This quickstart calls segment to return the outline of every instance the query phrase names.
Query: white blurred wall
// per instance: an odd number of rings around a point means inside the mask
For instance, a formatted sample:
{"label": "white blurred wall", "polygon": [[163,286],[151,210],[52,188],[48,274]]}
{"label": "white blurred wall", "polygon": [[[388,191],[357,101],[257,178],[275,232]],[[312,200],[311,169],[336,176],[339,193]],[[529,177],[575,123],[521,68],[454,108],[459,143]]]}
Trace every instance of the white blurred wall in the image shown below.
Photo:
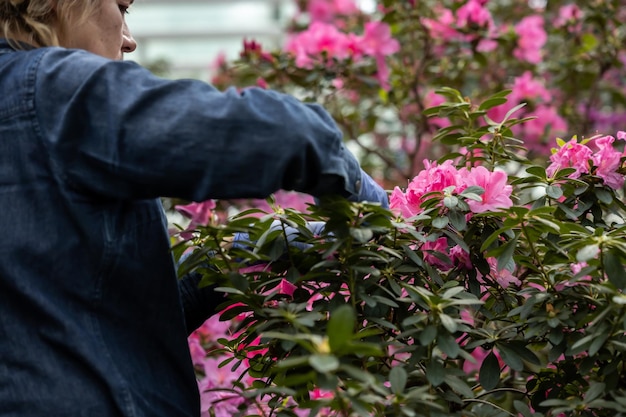
{"label": "white blurred wall", "polygon": [[257,40],[267,49],[279,48],[284,41],[283,32],[286,23],[295,11],[293,0],[136,0],[127,18],[130,29],[138,44],[137,50],[126,58],[147,66],[158,60],[165,60],[171,69],[167,76],[173,78],[182,78],[189,77],[209,80],[211,71],[210,66],[221,52],[228,58],[235,58],[241,49],[243,40],[247,38]]}

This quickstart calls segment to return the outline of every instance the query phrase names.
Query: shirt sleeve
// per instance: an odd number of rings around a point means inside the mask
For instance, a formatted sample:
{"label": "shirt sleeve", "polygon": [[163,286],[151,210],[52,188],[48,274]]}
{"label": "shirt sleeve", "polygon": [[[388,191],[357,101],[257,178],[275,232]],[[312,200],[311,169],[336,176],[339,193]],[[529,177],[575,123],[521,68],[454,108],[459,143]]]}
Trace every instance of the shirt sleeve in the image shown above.
{"label": "shirt sleeve", "polygon": [[197,272],[191,272],[183,277],[178,281],[179,291],[180,291],[187,333],[190,334],[204,323],[208,318],[217,313],[217,306],[223,303],[227,300],[224,293],[215,291],[216,284],[200,287],[199,285],[203,276]]}
{"label": "shirt sleeve", "polygon": [[165,196],[200,201],[212,198],[263,198],[279,189],[294,190],[317,196],[335,194],[351,197],[358,195],[360,171],[358,162],[344,146],[341,133],[328,113],[317,105],[303,103],[290,96],[257,88],[221,91],[204,82],[196,80],[168,80],[157,77],[134,62],[112,61],[81,51],[51,48],[43,55],[36,72],[34,101],[39,133],[49,150],[53,167],[61,178],[79,190],[113,198],[151,198]]}

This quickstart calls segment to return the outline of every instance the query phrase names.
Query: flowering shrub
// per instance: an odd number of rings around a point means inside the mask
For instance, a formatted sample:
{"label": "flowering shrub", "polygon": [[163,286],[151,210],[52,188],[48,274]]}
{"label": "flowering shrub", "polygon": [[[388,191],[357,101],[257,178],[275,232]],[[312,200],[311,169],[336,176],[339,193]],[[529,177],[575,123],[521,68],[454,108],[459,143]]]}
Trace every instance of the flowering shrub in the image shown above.
{"label": "flowering shrub", "polygon": [[216,85],[224,87],[234,84],[241,86],[260,85],[296,94],[305,100],[318,101],[328,109],[344,132],[349,145],[362,156],[362,162],[392,188],[419,174],[424,160],[436,160],[451,149],[446,141],[433,140],[436,130],[447,127],[444,119],[424,116],[424,109],[438,105],[445,99],[434,91],[449,86],[476,100],[484,99],[499,91],[510,90],[507,101],[489,108],[488,118],[501,121],[509,111],[524,103],[514,115],[520,119],[531,117],[527,122],[511,127],[514,136],[523,140],[524,153],[531,158],[548,156],[555,137],[588,136],[598,133],[614,133],[623,128],[626,118],[624,76],[626,29],[622,26],[626,13],[619,0],[573,1],[401,0],[378,0],[376,13],[361,12],[351,0],[298,0],[301,12],[295,16],[284,51],[267,52],[257,42],[247,41],[238,63],[222,63],[214,81]]}
{"label": "flowering shrub", "polygon": [[219,212],[220,202],[194,203],[181,209],[193,219],[185,240],[175,247],[175,255],[188,254],[181,266],[181,274],[194,269],[204,274],[204,283],[218,284],[225,295],[219,322],[215,317],[189,339],[200,380],[205,415],[542,417],[626,415],[626,206],[623,201],[626,133],[624,76],[624,12],[618,1],[550,2],[541,10],[523,2],[382,0],[374,14],[362,13],[352,1],[302,0],[285,52],[268,52],[255,42],[247,40],[240,62],[223,64],[215,83],[272,86],[325,104],[366,166],[390,188],[390,211],[375,205],[330,198],[305,208],[276,198],[263,208],[249,208],[226,220]]}

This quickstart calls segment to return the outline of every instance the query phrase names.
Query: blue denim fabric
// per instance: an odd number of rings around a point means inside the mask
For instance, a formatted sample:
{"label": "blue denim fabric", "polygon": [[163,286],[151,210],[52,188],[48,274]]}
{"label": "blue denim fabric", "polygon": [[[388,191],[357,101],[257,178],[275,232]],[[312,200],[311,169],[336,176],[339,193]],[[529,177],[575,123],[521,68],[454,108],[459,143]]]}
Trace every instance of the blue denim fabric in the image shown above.
{"label": "blue denim fabric", "polygon": [[339,131],[329,116],[317,105],[304,105],[287,96],[257,89],[221,92],[200,81],[168,81],[156,77],[132,62],[114,62],[83,52],[50,47],[16,52],[0,39],[0,231],[0,417],[114,417],[199,416],[199,398],[186,339],[185,319],[159,195],[200,201],[208,198],[263,197],[279,189],[292,189],[318,195],[335,192],[349,197],[358,195],[359,164],[344,148]]}
{"label": "blue denim fabric", "polygon": [[357,187],[359,190],[357,195],[349,197],[349,200],[362,202],[365,201],[375,203],[379,203],[383,207],[387,209],[389,208],[389,200],[386,191],[382,189],[380,185],[375,182],[367,173],[361,170],[361,179]]}

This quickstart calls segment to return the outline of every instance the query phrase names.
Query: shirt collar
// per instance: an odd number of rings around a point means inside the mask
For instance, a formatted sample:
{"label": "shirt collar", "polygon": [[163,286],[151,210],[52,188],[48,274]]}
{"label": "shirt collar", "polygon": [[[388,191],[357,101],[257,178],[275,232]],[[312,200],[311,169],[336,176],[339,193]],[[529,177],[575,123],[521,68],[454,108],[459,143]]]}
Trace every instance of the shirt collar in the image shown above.
{"label": "shirt collar", "polygon": [[12,43],[15,43],[20,44],[22,49],[25,50],[30,50],[35,49],[35,47],[27,43],[23,42],[10,42],[6,39],[4,38],[0,38],[0,54],[7,54],[5,53],[15,52],[16,50],[12,45]]}

